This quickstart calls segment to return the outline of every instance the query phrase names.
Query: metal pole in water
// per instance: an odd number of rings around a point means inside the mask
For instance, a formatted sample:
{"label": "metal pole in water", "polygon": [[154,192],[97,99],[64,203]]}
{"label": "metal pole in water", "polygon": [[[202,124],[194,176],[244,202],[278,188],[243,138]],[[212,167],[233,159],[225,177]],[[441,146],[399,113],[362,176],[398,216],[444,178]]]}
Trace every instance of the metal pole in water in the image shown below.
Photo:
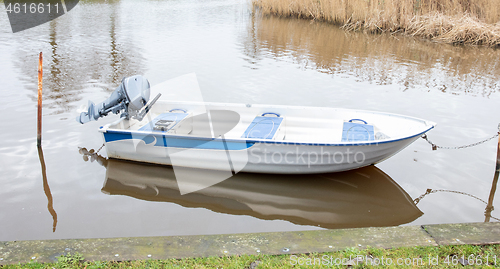
{"label": "metal pole in water", "polygon": [[37,125],[37,146],[41,147],[41,141],[42,121],[42,87],[43,69],[42,65],[43,59],[42,53],[41,51],[39,55],[38,74],[38,104]]}
{"label": "metal pole in water", "polygon": [[[491,217],[491,213],[493,209],[493,201],[500,172],[500,135],[498,139],[497,150],[497,155],[495,172],[491,190],[490,191],[489,200],[488,198],[488,203],[485,210],[485,222],[489,222]],[[499,129],[499,133],[500,131],[500,123],[498,127]]]}

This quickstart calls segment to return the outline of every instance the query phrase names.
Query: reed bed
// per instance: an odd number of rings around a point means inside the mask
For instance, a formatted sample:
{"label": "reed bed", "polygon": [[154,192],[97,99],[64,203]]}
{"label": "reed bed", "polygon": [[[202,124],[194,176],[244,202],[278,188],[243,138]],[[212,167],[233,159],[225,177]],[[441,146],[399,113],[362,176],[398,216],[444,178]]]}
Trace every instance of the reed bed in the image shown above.
{"label": "reed bed", "polygon": [[340,25],[347,30],[361,30],[371,32],[400,32],[411,35],[454,44],[458,43],[489,46],[496,47],[500,46],[500,0],[495,0],[253,0],[253,5],[259,9],[263,14],[275,15],[287,17],[295,17],[325,21]]}

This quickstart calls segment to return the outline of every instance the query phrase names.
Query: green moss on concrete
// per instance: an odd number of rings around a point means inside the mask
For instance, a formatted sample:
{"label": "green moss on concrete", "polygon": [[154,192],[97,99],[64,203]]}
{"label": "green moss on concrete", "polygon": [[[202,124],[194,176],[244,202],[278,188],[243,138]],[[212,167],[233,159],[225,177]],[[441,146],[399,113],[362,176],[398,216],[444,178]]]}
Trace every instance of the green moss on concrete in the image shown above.
{"label": "green moss on concrete", "polygon": [[[168,259],[161,260],[153,259],[139,260],[118,262],[114,261],[88,261],[82,256],[78,254],[68,255],[61,257],[54,263],[44,263],[33,262],[22,264],[4,266],[9,269],[26,268],[84,268],[88,269],[99,268],[346,268],[348,264],[353,268],[429,268],[433,267],[446,268],[453,268],[462,267],[461,262],[468,262],[476,268],[487,267],[499,267],[499,261],[493,257],[500,257],[500,245],[481,246],[467,245],[457,246],[415,247],[405,247],[389,249],[375,248],[369,248],[361,249],[352,247],[341,251],[320,253],[276,255],[238,255],[198,258]],[[334,262],[325,264],[325,257]],[[391,265],[386,265],[389,260],[393,261]],[[472,263],[481,262],[481,266]],[[334,260],[340,261],[337,265]],[[458,261],[463,257],[463,261]]]}
{"label": "green moss on concrete", "polygon": [[150,237],[94,239],[82,239],[27,241],[0,242],[0,265],[19,263],[39,262],[44,263],[56,262],[58,256],[79,253],[88,261],[123,261],[153,259],[163,260],[202,257],[221,257],[235,255],[282,255],[312,253],[322,253],[340,251],[359,251],[365,249],[385,249],[405,247],[424,247],[442,245],[467,244],[485,244],[500,243],[500,223],[482,223],[478,224],[454,224],[354,229],[323,230],[295,232],[213,235],[190,236]]}

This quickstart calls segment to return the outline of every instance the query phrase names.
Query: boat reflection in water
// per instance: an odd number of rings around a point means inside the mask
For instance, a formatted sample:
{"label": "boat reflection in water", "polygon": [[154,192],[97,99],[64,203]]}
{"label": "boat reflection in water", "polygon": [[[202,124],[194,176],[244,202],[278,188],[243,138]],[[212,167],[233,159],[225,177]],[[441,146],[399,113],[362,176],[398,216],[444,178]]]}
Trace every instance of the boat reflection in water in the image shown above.
{"label": "boat reflection in water", "polygon": [[[112,159],[107,160],[100,157],[99,163],[107,167],[106,177],[102,192],[112,195],[124,195],[147,201],[161,201],[175,203],[185,207],[193,207],[204,208],[217,212],[236,215],[247,215],[266,220],[285,220],[296,224],[319,226],[325,228],[345,228],[379,226],[393,226],[411,222],[423,214],[416,206],[408,194],[386,174],[374,166],[367,167],[348,172],[312,175],[276,175],[239,173],[222,182],[202,190],[184,195],[180,195],[172,167],[155,165]],[[203,170],[193,169],[193,177],[203,176]]]}

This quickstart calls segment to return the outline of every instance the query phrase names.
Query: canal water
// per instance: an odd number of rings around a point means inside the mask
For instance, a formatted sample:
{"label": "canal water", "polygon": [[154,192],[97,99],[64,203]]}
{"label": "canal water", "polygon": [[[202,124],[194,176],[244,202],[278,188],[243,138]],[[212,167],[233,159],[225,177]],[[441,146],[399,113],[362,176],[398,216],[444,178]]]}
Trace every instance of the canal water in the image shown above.
{"label": "canal water", "polygon": [[[74,119],[89,100],[99,102],[107,98],[125,76],[143,74],[154,85],[187,74],[196,74],[205,101],[218,102],[336,107],[380,111],[407,115],[438,122],[437,127],[428,134],[430,140],[441,146],[459,146],[479,141],[494,135],[500,122],[500,50],[439,44],[400,35],[374,35],[344,31],[335,26],[314,21],[260,16],[247,1],[226,0],[146,1],[82,1],[67,14],[40,26],[13,34],[6,13],[0,11],[0,107],[3,130],[0,134],[0,241],[69,238],[187,235],[283,231],[335,228],[495,221],[500,215],[498,211],[485,212],[494,180],[497,139],[466,149],[433,151],[427,142],[420,139],[393,157],[375,166],[344,173],[303,176],[287,176],[242,174],[202,191],[182,196],[176,190],[172,168],[106,159],[105,150],[95,153],[103,144],[97,127],[118,119],[112,116],[82,125]],[[44,56],[42,152],[36,146],[37,60],[40,51]],[[427,195],[415,203],[428,189],[440,190]],[[500,209],[500,197],[490,204]],[[174,91],[170,96],[183,95]]]}

